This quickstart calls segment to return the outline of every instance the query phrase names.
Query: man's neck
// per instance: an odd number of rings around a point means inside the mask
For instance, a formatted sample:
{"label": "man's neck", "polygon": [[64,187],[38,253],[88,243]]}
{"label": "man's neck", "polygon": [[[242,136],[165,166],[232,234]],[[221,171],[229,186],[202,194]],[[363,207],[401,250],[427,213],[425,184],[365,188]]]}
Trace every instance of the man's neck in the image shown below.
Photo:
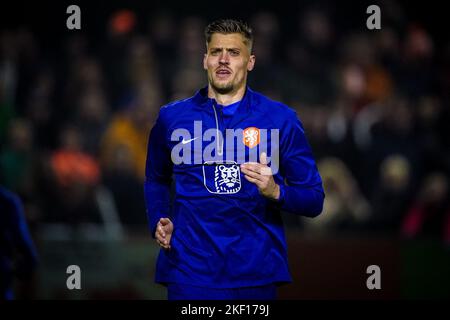
{"label": "man's neck", "polygon": [[244,84],[242,87],[235,91],[225,94],[221,94],[217,92],[209,85],[208,88],[208,97],[216,100],[218,104],[222,105],[223,106],[227,106],[239,101],[243,99],[243,97],[245,93],[246,87]]}

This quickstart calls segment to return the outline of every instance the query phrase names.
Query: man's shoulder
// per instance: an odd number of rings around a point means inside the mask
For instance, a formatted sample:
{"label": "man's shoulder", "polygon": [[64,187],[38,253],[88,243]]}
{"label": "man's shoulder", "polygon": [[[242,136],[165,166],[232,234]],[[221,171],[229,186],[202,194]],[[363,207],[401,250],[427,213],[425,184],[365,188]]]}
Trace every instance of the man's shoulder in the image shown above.
{"label": "man's shoulder", "polygon": [[192,96],[187,98],[175,100],[168,103],[164,105],[160,108],[160,110],[164,110],[164,112],[176,112],[180,110],[181,108],[185,108],[191,105],[192,105],[194,96]]}
{"label": "man's shoulder", "polygon": [[183,115],[185,112],[189,112],[193,105],[193,96],[186,98],[172,101],[162,106],[161,107],[159,111],[160,115],[160,117],[167,118],[176,118]]}
{"label": "man's shoulder", "polygon": [[296,111],[283,102],[275,100],[259,92],[253,91],[253,98],[256,104],[259,111],[269,115],[273,120],[282,122],[288,119],[292,119],[296,118]]}

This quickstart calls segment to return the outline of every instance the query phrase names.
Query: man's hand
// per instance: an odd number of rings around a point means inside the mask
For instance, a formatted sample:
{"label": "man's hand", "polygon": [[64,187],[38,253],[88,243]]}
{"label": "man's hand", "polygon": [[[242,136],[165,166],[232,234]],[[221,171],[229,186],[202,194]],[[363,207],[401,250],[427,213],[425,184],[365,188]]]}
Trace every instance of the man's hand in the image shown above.
{"label": "man's hand", "polygon": [[172,222],[167,218],[161,218],[158,223],[156,228],[155,237],[157,242],[161,247],[165,249],[171,249],[170,242],[174,227]]}
{"label": "man's hand", "polygon": [[241,170],[244,174],[246,179],[251,182],[255,184],[258,188],[259,192],[264,196],[270,199],[278,200],[280,196],[280,189],[279,185],[275,183],[271,169],[267,165],[267,158],[266,153],[262,153],[260,157],[261,163],[248,162],[241,165]]}

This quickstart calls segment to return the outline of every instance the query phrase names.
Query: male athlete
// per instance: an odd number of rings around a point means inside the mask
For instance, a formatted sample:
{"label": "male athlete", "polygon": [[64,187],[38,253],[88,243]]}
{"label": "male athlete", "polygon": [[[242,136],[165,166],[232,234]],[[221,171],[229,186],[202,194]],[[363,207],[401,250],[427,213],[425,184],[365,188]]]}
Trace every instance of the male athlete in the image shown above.
{"label": "male athlete", "polygon": [[[198,91],[193,97],[163,106],[150,135],[146,168],[145,197],[151,234],[162,248],[158,257],[155,281],[167,286],[169,300],[190,299],[239,299],[266,300],[275,299],[277,286],[292,281],[288,267],[286,242],[280,211],[285,211],[304,216],[315,217],[321,213],[324,199],[322,183],[302,126],[293,110],[250,89],[247,85],[247,74],[255,67],[255,57],[252,53],[252,31],[245,23],[229,19],[212,22],[205,30],[207,52],[204,56],[203,65],[208,77],[208,86]],[[175,198],[171,202],[170,193],[172,177],[175,181]]]}
{"label": "male athlete", "polygon": [[[14,295],[13,287],[24,289],[30,284],[38,263],[37,252],[30,233],[28,229],[22,203],[18,196],[0,185],[0,283],[0,300],[12,300],[16,298]],[[14,280],[19,280],[20,286],[14,286]],[[28,292],[21,292],[23,297],[19,296],[19,298],[25,298],[24,294]]]}

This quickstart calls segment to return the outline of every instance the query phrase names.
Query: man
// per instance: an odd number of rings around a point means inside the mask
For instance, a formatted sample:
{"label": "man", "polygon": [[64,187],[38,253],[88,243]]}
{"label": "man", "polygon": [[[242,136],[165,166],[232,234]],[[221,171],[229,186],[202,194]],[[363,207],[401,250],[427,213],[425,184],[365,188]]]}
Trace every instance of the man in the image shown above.
{"label": "man", "polygon": [[0,186],[0,287],[0,300],[10,300],[14,299],[13,284],[14,277],[19,278],[21,286],[17,286],[17,288],[25,289],[31,283],[32,277],[37,265],[37,253],[31,236],[28,229],[21,201],[16,194]]}
{"label": "man", "polygon": [[[208,75],[208,86],[198,91],[193,97],[164,106],[150,134],[146,171],[145,196],[151,233],[161,247],[156,270],[156,282],[168,286],[168,299],[276,299],[276,286],[292,281],[288,266],[285,235],[280,214],[281,210],[311,217],[317,216],[322,211],[324,195],[322,182],[302,127],[294,111],[253,91],[246,86],[247,75],[255,66],[255,57],[252,53],[252,31],[246,24],[233,20],[219,20],[208,25],[205,31],[207,51],[202,64]],[[170,192],[171,178],[175,178],[175,198],[171,209]]]}

